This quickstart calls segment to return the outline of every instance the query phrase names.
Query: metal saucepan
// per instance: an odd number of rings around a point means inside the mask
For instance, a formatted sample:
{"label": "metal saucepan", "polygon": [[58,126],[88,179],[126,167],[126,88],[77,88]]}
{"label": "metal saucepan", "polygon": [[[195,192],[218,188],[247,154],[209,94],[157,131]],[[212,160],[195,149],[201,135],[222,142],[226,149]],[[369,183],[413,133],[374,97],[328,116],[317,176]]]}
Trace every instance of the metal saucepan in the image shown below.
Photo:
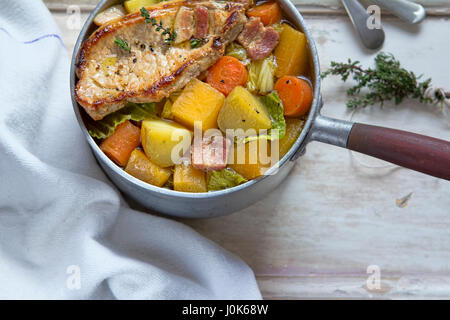
{"label": "metal saucepan", "polygon": [[90,15],[82,30],[75,47],[71,64],[70,81],[74,111],[83,132],[98,162],[108,176],[121,191],[140,204],[147,208],[169,215],[188,218],[200,218],[215,217],[232,213],[248,206],[263,198],[269,191],[273,191],[286,177],[292,169],[297,158],[302,155],[308,142],[318,141],[364,153],[402,166],[444,179],[450,180],[450,142],[407,132],[328,118],[319,114],[322,104],[320,89],[321,81],[318,54],[310,32],[302,16],[291,2],[287,0],[278,1],[288,19],[306,34],[309,44],[312,68],[311,76],[314,89],[314,98],[311,110],[303,131],[288,153],[280,160],[278,168],[271,168],[265,176],[230,189],[206,193],[184,193],[156,187],[141,181],[128,174],[111,161],[99,148],[86,129],[82,118],[87,116],[74,98],[74,87],[76,83],[75,64],[80,46],[96,28],[93,22],[94,17],[103,10],[122,1],[118,0],[103,0]]}

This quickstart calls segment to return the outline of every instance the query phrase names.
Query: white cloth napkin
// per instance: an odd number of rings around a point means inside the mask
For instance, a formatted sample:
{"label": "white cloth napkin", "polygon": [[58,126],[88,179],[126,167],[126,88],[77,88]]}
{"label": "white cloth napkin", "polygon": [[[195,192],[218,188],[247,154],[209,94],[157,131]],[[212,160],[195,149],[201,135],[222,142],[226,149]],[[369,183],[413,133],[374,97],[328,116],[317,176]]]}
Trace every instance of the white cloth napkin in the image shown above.
{"label": "white cloth napkin", "polygon": [[69,85],[69,60],[53,19],[43,3],[35,0],[0,0],[0,262],[0,298],[7,299],[24,298],[36,299],[257,299],[261,298],[253,273],[244,262],[180,223],[131,210],[123,203],[118,192],[105,177],[96,163],[82,136],[71,107]]}

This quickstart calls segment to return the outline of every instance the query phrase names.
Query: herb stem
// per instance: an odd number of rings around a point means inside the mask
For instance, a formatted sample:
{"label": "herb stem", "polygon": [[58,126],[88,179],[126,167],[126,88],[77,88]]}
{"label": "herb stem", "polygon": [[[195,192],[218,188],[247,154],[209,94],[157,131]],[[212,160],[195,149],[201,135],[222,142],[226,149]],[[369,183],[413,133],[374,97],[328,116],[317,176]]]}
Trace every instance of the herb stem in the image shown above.
{"label": "herb stem", "polygon": [[120,48],[126,51],[131,52],[131,47],[127,41],[117,38],[115,38],[114,43]]}
{"label": "herb stem", "polygon": [[147,24],[151,24],[153,27],[157,27],[154,29],[158,32],[162,30],[162,34],[163,36],[167,36],[164,40],[165,43],[169,45],[173,42],[174,42],[177,36],[177,34],[175,30],[173,30],[169,27],[164,27],[162,21],[157,22],[155,18],[151,17],[148,11],[145,7],[140,8],[141,15],[145,20],[146,25]]}
{"label": "herb stem", "polygon": [[191,48],[196,48],[202,46],[204,43],[205,45],[206,39],[204,38],[199,39],[195,38],[191,38],[190,40],[190,44]]}

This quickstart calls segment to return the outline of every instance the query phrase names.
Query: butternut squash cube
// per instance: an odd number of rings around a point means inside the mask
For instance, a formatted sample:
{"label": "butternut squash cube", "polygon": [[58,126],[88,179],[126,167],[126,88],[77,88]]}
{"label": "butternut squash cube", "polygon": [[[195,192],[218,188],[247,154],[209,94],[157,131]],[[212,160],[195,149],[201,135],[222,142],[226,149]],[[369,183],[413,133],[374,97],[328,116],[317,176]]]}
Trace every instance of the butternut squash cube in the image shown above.
{"label": "butternut squash cube", "polygon": [[138,179],[153,185],[160,187],[164,185],[172,174],[171,170],[162,168],[151,162],[147,157],[142,150],[135,149],[132,153],[125,169],[126,172]]}
{"label": "butternut squash cube", "polygon": [[292,146],[296,141],[303,129],[304,125],[304,120],[297,118],[286,118],[286,135],[280,140],[279,141],[279,147],[280,159],[289,151]]}
{"label": "butternut squash cube", "polygon": [[180,164],[175,166],[174,177],[173,181],[174,185],[174,190],[177,191],[197,193],[203,192],[207,192],[206,175],[204,171],[196,169],[190,164]]}
{"label": "butternut squash cube", "polygon": [[307,40],[305,34],[284,23],[280,36],[279,44],[275,50],[275,55],[278,67],[275,72],[275,76],[279,78],[286,75],[291,75],[296,76],[305,74],[308,67],[308,61]]}
{"label": "butternut squash cube", "polygon": [[174,122],[156,119],[142,121],[141,130],[141,142],[146,155],[153,162],[162,168],[172,166],[177,163],[190,148],[193,133],[182,126]]}
{"label": "butternut squash cube", "polygon": [[243,87],[239,86],[234,88],[232,92],[227,97],[224,105],[220,111],[217,119],[219,128],[224,132],[228,129],[242,129],[244,130],[253,129],[257,131],[269,129],[273,126],[268,112],[264,105],[259,100],[256,96],[253,95]]}
{"label": "butternut squash cube", "polygon": [[[254,179],[264,175],[267,170],[271,167],[270,150],[271,146],[270,142],[266,142],[268,144],[260,143],[256,140],[245,144],[239,143],[234,146],[234,154],[233,163],[230,163],[229,166],[231,168],[248,180]],[[266,150],[262,149],[267,146]]]}
{"label": "butternut squash cube", "polygon": [[194,122],[199,121],[202,123],[202,130],[205,131],[212,128],[217,128],[217,117],[219,112],[223,105],[225,98],[223,94],[208,84],[194,78],[186,86],[179,97],[175,101],[171,109],[173,115],[176,121],[181,123],[192,129],[194,128]]}

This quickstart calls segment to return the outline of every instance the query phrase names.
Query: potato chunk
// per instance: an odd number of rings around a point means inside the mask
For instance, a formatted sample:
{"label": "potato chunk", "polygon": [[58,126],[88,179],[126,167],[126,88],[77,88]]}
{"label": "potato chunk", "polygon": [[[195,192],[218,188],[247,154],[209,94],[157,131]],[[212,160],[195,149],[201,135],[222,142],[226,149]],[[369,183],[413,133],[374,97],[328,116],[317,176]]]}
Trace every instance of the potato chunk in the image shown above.
{"label": "potato chunk", "polygon": [[292,76],[304,75],[308,67],[308,63],[307,40],[305,34],[284,23],[282,32],[281,32],[279,44],[275,50],[275,55],[278,67],[275,72],[275,76],[279,78],[286,75],[294,75]]}
{"label": "potato chunk", "polygon": [[162,1],[159,0],[128,0],[124,2],[124,5],[128,13],[130,13],[138,11],[143,7],[145,7],[153,5],[158,3]]}
{"label": "potato chunk", "polygon": [[223,105],[225,98],[223,94],[206,83],[194,78],[186,86],[179,97],[174,102],[171,110],[175,120],[183,124],[192,129],[194,128],[194,122],[199,120],[202,124],[202,130],[204,131],[213,128],[217,128],[217,117],[219,112]]}
{"label": "potato chunk", "polygon": [[126,172],[138,179],[153,185],[160,187],[164,185],[172,174],[171,170],[162,168],[151,162],[144,153],[144,152],[136,148],[132,153],[130,158],[125,169]]}
{"label": "potato chunk", "polygon": [[164,168],[175,165],[189,149],[191,144],[192,136],[192,132],[180,125],[171,121],[159,120],[146,120],[142,122],[141,131],[141,137],[142,145],[146,154],[152,162]]}
{"label": "potato chunk", "polygon": [[125,8],[121,5],[115,5],[105,10],[100,13],[95,17],[94,22],[97,26],[101,26],[114,20],[123,17],[126,13]]}
{"label": "potato chunk", "polygon": [[253,129],[257,131],[271,128],[272,122],[266,109],[262,103],[253,95],[249,91],[239,85],[229,94],[225,101],[225,103],[219,113],[218,120],[218,126],[224,133],[228,129],[242,129],[244,130]]}
{"label": "potato chunk", "polygon": [[177,191],[190,192],[194,193],[207,192],[206,175],[204,171],[193,168],[191,164],[180,164],[175,166],[174,177],[174,190]]}

